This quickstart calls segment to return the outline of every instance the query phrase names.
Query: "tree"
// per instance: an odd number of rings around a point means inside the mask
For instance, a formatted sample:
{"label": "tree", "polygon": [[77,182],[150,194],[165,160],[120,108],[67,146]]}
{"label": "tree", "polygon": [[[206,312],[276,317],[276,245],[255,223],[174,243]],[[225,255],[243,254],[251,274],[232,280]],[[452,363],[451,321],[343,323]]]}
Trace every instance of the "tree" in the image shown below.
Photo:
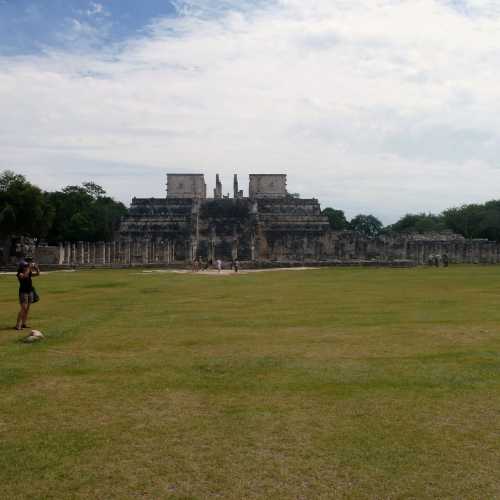
{"label": "tree", "polygon": [[87,215],[87,214],[78,212],[71,217],[67,226],[65,235],[68,240],[77,241],[82,240],[91,240],[95,233],[95,229],[94,225]]}
{"label": "tree", "polygon": [[[47,205],[47,201],[42,191],[37,187],[28,182],[24,176],[16,174],[8,170],[0,173],[0,213],[3,213],[3,227],[2,231],[6,236],[21,235],[41,238],[45,236],[49,225],[50,226],[52,213]],[[15,219],[14,228],[12,225]],[[8,235],[6,233],[8,226]]]}
{"label": "tree", "polygon": [[95,228],[94,239],[97,240],[109,240],[113,239],[115,233],[119,228],[122,217],[127,214],[127,210],[124,204],[116,201],[109,197],[100,197],[94,201],[90,214],[94,221]]}
{"label": "tree", "polygon": [[484,238],[492,240],[500,241],[500,200],[492,200],[482,204],[472,204],[451,208],[443,212],[443,217],[447,226],[454,232],[462,235],[467,238]]}
{"label": "tree", "polygon": [[430,214],[421,213],[419,214],[408,214],[392,225],[387,228],[388,230],[396,232],[426,233],[429,232],[441,232],[447,229],[447,227],[443,216]]}
{"label": "tree", "polygon": [[72,241],[78,240],[97,241],[111,240],[120,223],[121,217],[126,214],[127,210],[123,204],[105,196],[105,189],[92,182],[87,182],[80,186],[70,185],[59,191],[48,193],[50,203],[54,210],[54,222],[49,232],[49,239],[54,242],[67,240]]}
{"label": "tree", "polygon": [[10,170],[6,170],[0,173],[0,192],[6,192],[14,185],[18,185],[26,183],[27,181],[25,177]]}
{"label": "tree", "polygon": [[347,220],[343,211],[338,209],[334,209],[329,206],[322,211],[322,215],[324,215],[328,217],[330,228],[334,230],[342,230],[347,229],[349,224]]}
{"label": "tree", "polygon": [[106,194],[106,191],[100,186],[93,182],[84,182],[82,185],[84,189],[87,193],[90,196],[95,200],[96,200],[102,197]]}
{"label": "tree", "polygon": [[443,216],[446,224],[453,232],[460,234],[467,238],[475,238],[480,237],[480,226],[484,216],[484,206],[476,204],[471,204],[449,209],[443,212]]}
{"label": "tree", "polygon": [[351,220],[349,224],[349,228],[354,231],[358,232],[366,236],[373,237],[379,235],[383,228],[382,222],[373,215],[367,215],[359,214]]}
{"label": "tree", "polygon": [[0,235],[10,235],[14,233],[16,226],[16,217],[14,209],[11,205],[7,204],[0,212]]}

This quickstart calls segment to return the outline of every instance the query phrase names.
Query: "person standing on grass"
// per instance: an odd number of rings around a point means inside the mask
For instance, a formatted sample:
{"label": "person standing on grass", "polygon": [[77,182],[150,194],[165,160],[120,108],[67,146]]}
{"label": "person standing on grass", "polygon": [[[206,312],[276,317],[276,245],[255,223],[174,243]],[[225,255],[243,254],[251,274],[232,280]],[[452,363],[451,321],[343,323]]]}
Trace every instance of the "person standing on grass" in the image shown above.
{"label": "person standing on grass", "polygon": [[21,330],[24,328],[29,328],[27,324],[27,320],[30,306],[33,302],[34,296],[34,291],[32,283],[32,277],[37,276],[40,274],[38,266],[34,263],[30,262],[22,262],[18,268],[17,277],[19,284],[19,296],[20,310],[17,317],[16,330]]}

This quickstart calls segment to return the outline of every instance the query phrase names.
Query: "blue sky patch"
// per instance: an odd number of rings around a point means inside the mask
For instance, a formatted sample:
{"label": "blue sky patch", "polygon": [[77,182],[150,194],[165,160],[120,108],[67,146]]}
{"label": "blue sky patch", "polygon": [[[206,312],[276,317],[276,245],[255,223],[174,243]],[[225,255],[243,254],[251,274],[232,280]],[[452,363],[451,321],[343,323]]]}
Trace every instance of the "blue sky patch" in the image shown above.
{"label": "blue sky patch", "polygon": [[98,0],[94,1],[84,0],[0,0],[0,54],[14,55],[36,53],[47,47],[77,48],[82,44],[86,48],[95,44],[114,43],[139,34],[154,18],[176,15],[176,9],[170,0]]}

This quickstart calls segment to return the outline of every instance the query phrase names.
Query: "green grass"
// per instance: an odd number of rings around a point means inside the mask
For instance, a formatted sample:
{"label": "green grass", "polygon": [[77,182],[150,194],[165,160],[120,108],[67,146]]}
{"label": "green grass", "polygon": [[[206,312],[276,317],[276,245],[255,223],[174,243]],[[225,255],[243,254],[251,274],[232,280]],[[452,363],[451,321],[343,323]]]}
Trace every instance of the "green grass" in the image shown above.
{"label": "green grass", "polygon": [[30,323],[47,335],[42,343],[27,345],[12,328],[17,310],[15,276],[0,275],[0,498],[87,498],[112,499],[135,498],[500,498],[500,267],[467,266],[444,269],[331,269],[243,274],[236,276],[199,276],[164,273],[146,274],[133,270],[43,274],[36,282],[42,301],[33,307]]}

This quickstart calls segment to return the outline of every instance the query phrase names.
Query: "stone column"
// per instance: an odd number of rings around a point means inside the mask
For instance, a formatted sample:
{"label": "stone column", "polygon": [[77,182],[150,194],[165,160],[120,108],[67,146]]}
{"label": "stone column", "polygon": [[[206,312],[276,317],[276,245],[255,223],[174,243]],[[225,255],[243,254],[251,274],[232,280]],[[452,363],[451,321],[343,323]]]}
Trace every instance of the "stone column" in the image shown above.
{"label": "stone column", "polygon": [[233,261],[237,260],[238,258],[238,241],[235,237],[232,242],[232,257]]}
{"label": "stone column", "polygon": [[65,250],[64,263],[67,265],[71,264],[70,263],[70,245],[67,241],[64,245],[65,246]]}
{"label": "stone column", "polygon": [[149,250],[149,242],[148,240],[144,240],[142,246],[142,263],[144,264],[148,264],[149,260],[148,256]]}
{"label": "stone column", "polygon": [[71,251],[72,257],[72,265],[73,265],[77,264],[78,259],[77,254],[77,246],[76,242],[71,244],[72,248],[72,253]]}
{"label": "stone column", "polygon": [[79,241],[78,244],[78,262],[80,265],[84,264],[84,243],[83,241]]}
{"label": "stone column", "polygon": [[60,265],[64,264],[65,256],[65,252],[64,245],[63,243],[59,243],[59,265]]}
{"label": "stone column", "polygon": [[104,265],[106,261],[106,251],[105,242],[100,241],[98,245],[100,251],[99,252],[100,256],[99,254],[98,262],[100,265]]}

